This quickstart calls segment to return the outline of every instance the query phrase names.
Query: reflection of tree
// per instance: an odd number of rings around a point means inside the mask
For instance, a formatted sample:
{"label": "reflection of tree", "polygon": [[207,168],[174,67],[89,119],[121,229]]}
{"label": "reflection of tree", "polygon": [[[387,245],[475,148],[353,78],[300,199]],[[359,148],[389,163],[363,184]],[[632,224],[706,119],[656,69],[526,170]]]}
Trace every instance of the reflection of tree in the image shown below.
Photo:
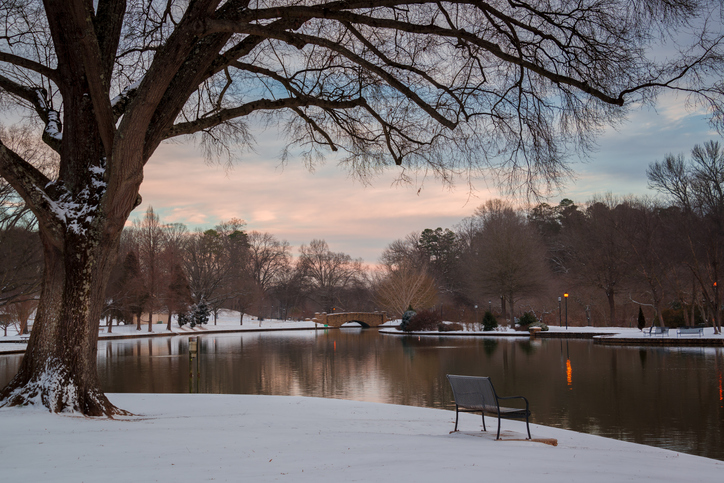
{"label": "reflection of tree", "polygon": [[531,355],[535,353],[536,349],[534,345],[529,341],[522,341],[518,343],[518,347],[527,355]]}
{"label": "reflection of tree", "polygon": [[498,340],[494,339],[486,338],[483,341],[483,347],[484,351],[488,357],[492,356],[495,352],[497,350],[498,346],[499,345]]}

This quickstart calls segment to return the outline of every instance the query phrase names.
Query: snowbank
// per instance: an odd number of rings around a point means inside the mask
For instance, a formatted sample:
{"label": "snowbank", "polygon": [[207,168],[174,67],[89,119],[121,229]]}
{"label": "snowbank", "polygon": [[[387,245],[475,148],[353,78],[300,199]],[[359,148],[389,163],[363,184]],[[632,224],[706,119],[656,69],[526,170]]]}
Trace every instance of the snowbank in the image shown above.
{"label": "snowbank", "polygon": [[366,481],[385,482],[494,481],[550,483],[573,482],[654,481],[658,483],[690,481],[721,482],[724,462],[544,426],[530,425],[534,438],[556,438],[559,446],[526,441],[511,441],[523,437],[524,422],[503,420],[504,441],[494,441],[494,419],[489,419],[489,433],[481,433],[480,416],[461,414],[460,433],[449,434],[455,419],[452,411],[372,403],[300,397],[214,395],[111,394],[111,401],[138,416],[113,420],[51,414],[36,408],[0,408],[0,465],[3,482],[49,481],[60,482],[111,482],[148,481],[176,482],[223,481],[268,481],[321,482]]}

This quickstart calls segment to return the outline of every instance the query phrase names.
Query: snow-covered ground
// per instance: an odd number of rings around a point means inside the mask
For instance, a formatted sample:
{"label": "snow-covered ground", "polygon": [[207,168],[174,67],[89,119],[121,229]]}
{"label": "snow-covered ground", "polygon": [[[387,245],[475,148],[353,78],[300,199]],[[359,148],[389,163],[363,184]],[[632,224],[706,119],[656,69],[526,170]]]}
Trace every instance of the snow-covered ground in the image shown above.
{"label": "snow-covered ground", "polygon": [[391,482],[491,481],[551,483],[572,482],[722,482],[724,462],[600,437],[532,424],[533,439],[557,439],[558,446],[524,440],[524,422],[503,420],[503,441],[495,441],[495,420],[487,417],[488,433],[481,432],[480,415],[460,414],[460,432],[451,434],[456,414],[450,411],[374,403],[300,397],[216,395],[111,394],[111,402],[138,415],[114,420],[50,414],[37,408],[0,408],[0,473],[3,482],[148,482],[255,481],[332,482],[360,481]]}
{"label": "snow-covered ground", "polygon": [[[715,334],[713,328],[709,327],[704,328],[703,335],[678,335],[676,329],[671,329],[667,335],[656,335],[650,336],[637,328],[621,327],[595,327],[591,326],[577,327],[569,326],[569,328],[550,325],[548,333],[589,335],[596,334],[605,337],[628,339],[642,339],[642,344],[647,339],[686,339],[722,341],[724,336]],[[474,335],[486,337],[498,337],[511,336],[528,337],[529,333],[525,331],[517,331],[507,327],[499,327],[495,330],[484,332],[469,330],[442,332],[433,331],[423,332],[404,332],[391,328],[385,329],[380,332],[390,334],[449,336],[464,335],[469,336]]]}

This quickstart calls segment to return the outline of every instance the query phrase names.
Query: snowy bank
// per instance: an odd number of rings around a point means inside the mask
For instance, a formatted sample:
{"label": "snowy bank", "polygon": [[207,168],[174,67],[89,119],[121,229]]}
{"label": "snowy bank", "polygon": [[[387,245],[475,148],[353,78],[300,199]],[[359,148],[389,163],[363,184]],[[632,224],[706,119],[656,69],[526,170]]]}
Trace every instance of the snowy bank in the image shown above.
{"label": "snowy bank", "polygon": [[277,481],[311,482],[330,481],[420,482],[496,480],[514,482],[533,481],[537,483],[634,481],[679,482],[720,482],[724,471],[724,462],[600,437],[531,424],[533,438],[555,438],[558,446],[526,441],[512,441],[523,437],[524,422],[503,420],[504,441],[495,441],[494,420],[489,418],[489,432],[481,433],[480,415],[461,414],[460,432],[451,434],[455,416],[453,411],[362,402],[298,397],[223,395],[111,394],[109,399],[138,416],[112,420],[50,414],[37,408],[0,408],[0,466],[3,481],[106,482],[154,481],[170,482],[229,481]]}

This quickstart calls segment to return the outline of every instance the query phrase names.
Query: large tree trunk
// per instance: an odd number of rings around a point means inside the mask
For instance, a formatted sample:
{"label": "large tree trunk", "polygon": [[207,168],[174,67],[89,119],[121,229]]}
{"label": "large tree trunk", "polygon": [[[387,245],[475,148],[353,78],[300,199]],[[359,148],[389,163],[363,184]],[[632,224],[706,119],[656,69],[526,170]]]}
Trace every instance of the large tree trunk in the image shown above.
{"label": "large tree trunk", "polygon": [[[34,325],[19,372],[0,394],[0,398],[8,405],[40,404],[55,412],[78,412],[92,416],[126,414],[113,406],[101,391],[96,368],[98,330],[105,287],[116,252],[118,236],[103,240],[91,234],[77,234],[69,230],[65,236],[65,253],[41,234],[44,246],[45,262],[41,296]],[[92,228],[97,235],[100,231],[97,226]]]}
{"label": "large tree trunk", "polygon": [[606,290],[606,294],[609,305],[609,326],[616,326],[616,317],[615,294],[615,290],[611,289]]}

